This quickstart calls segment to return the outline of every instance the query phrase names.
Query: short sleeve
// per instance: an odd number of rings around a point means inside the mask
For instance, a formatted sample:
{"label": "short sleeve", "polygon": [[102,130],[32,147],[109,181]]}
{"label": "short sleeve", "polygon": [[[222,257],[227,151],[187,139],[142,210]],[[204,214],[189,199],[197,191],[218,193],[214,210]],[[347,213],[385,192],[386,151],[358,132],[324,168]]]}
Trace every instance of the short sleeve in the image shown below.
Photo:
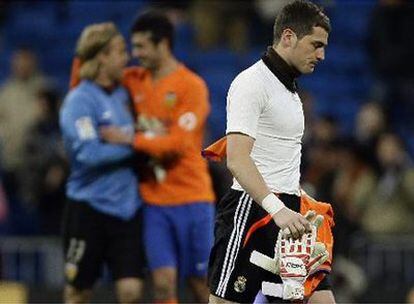
{"label": "short sleeve", "polygon": [[93,100],[85,94],[81,94],[76,92],[72,92],[65,101],[60,114],[60,126],[64,135],[76,142],[81,142],[95,140],[99,137],[98,136],[96,120],[93,108]]}
{"label": "short sleeve", "polygon": [[261,84],[256,82],[248,75],[240,74],[233,82],[230,87],[227,98],[227,123],[226,134],[234,132],[246,134],[251,137],[256,138],[259,117],[263,111],[265,104],[265,93]]}

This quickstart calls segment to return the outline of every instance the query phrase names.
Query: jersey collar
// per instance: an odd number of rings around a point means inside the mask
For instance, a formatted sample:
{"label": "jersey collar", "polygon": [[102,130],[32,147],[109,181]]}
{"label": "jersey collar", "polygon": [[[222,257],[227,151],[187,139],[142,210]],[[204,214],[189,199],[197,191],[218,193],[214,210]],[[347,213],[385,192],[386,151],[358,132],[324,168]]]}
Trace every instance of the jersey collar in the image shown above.
{"label": "jersey collar", "polygon": [[289,91],[293,92],[297,92],[298,88],[297,87],[296,78],[302,74],[293,67],[289,66],[277,53],[270,45],[262,57],[262,59],[265,64],[269,69],[283,84]]}

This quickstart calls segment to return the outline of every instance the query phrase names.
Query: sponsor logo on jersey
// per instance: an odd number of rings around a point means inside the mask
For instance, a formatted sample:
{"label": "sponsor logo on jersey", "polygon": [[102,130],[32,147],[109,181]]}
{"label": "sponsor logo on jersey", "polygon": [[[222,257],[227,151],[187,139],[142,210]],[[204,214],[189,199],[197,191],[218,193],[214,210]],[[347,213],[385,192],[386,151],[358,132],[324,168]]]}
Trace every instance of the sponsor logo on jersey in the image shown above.
{"label": "sponsor logo on jersey", "polygon": [[197,125],[197,118],[194,112],[186,112],[179,117],[178,122],[179,126],[183,129],[187,131],[191,131],[194,130]]}
{"label": "sponsor logo on jersey", "polygon": [[78,118],[75,122],[75,125],[79,139],[82,140],[90,140],[96,138],[97,136],[91,117],[87,116],[86,116]]}

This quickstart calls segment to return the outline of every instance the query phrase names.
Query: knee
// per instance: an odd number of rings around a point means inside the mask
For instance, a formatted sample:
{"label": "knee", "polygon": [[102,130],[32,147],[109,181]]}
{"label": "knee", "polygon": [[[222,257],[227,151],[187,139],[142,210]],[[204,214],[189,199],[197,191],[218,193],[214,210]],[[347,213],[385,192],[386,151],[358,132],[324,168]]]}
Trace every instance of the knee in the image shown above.
{"label": "knee", "polygon": [[214,304],[236,304],[236,303],[229,301],[226,300],[219,297],[215,296],[211,294],[210,294],[209,298],[209,302],[207,303]]}
{"label": "knee", "polygon": [[75,288],[71,286],[66,286],[64,290],[64,299],[65,303],[69,304],[82,303],[86,303],[90,302],[91,294],[91,290],[80,290]]}
{"label": "knee", "polygon": [[121,303],[135,303],[139,302],[142,297],[142,293],[139,291],[135,289],[131,288],[126,288],[119,291],[117,296],[118,298],[118,302]]}
{"label": "knee", "polygon": [[207,283],[207,279],[203,277],[192,277],[194,278],[189,278],[189,283],[190,287],[192,290],[196,300],[200,303],[207,303],[209,298],[209,289]]}
{"label": "knee", "polygon": [[166,271],[162,271],[160,270],[153,273],[154,293],[155,296],[157,300],[161,300],[172,299],[176,298],[176,277],[174,272]]}
{"label": "knee", "polygon": [[154,293],[155,297],[159,300],[171,299],[176,297],[175,292],[175,287],[170,281],[166,280],[157,280],[159,281],[154,281]]}
{"label": "knee", "polygon": [[134,303],[139,302],[142,298],[142,286],[143,284],[141,280],[133,278],[129,278],[131,279],[123,279],[119,280],[116,284],[118,302],[121,303]]}

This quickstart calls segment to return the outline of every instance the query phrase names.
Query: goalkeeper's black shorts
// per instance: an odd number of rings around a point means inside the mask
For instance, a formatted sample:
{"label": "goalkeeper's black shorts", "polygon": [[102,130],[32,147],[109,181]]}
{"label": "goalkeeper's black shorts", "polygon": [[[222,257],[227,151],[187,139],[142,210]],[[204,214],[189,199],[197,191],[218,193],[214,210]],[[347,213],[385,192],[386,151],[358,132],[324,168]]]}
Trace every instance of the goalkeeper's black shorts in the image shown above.
{"label": "goalkeeper's black shorts", "polygon": [[[209,268],[209,281],[210,293],[226,300],[241,303],[252,303],[260,290],[262,281],[282,283],[280,277],[249,262],[251,251],[256,250],[268,256],[273,257],[279,229],[272,219],[265,223],[263,219],[269,214],[257,204],[246,192],[230,189],[218,204],[217,209],[215,227],[215,241],[210,255]],[[300,213],[300,197],[293,195],[281,194],[277,196],[292,210]],[[272,298],[271,302],[290,303],[285,301]],[[327,286],[327,290],[330,286],[325,282],[322,286]]]}

